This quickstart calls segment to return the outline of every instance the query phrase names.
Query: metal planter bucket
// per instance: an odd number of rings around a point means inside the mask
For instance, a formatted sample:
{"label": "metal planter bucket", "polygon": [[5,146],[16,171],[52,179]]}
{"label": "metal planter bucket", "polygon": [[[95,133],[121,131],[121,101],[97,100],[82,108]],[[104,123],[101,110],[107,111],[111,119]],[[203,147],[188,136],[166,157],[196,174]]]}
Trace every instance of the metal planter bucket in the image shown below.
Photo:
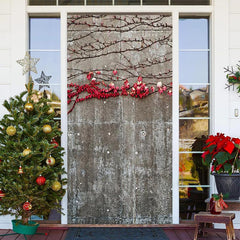
{"label": "metal planter bucket", "polygon": [[222,173],[218,174],[214,174],[216,185],[219,194],[222,193],[223,195],[227,194],[229,195],[227,199],[232,200],[239,200],[240,198],[240,174],[238,173],[234,173],[230,175],[226,173]]}
{"label": "metal planter bucket", "polygon": [[39,224],[33,221],[28,221],[28,225],[25,225],[21,223],[21,220],[12,220],[13,231],[17,233],[27,235],[31,235],[35,234],[39,225]]}

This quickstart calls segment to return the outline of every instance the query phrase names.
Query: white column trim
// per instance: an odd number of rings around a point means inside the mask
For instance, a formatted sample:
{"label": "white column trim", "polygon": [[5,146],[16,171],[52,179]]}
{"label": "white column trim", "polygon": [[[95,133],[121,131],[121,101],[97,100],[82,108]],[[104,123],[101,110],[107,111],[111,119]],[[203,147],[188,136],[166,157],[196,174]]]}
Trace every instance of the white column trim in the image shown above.
{"label": "white column trim", "polygon": [[27,12],[30,13],[35,14],[54,13],[58,13],[62,11],[64,8],[64,11],[71,13],[110,13],[119,13],[117,14],[124,13],[154,13],[158,14],[159,13],[166,13],[170,14],[173,12],[181,12],[185,14],[189,13],[194,15],[203,13],[205,15],[212,12],[213,10],[213,6],[208,5],[204,6],[195,5],[189,6],[174,6],[158,5],[160,6],[154,5],[142,6],[138,5],[132,6],[111,6],[113,5],[105,6],[85,6],[83,5],[79,6],[75,5],[77,6],[28,6],[27,8]]}
{"label": "white column trim", "polygon": [[176,11],[172,13],[173,36],[172,60],[173,74],[173,84],[172,107],[172,224],[179,224],[179,118],[179,114],[178,116],[179,110],[179,77],[178,79],[179,73],[179,12]]}
{"label": "white column trim", "polygon": [[[210,36],[211,52],[211,75],[210,77],[212,81],[211,88],[211,104],[210,113],[212,119],[210,125],[210,133],[215,134],[218,132],[222,132],[228,135],[230,130],[229,121],[229,106],[230,98],[229,93],[224,87],[227,82],[223,67],[229,65],[229,0],[213,0],[214,11],[213,11],[211,19],[210,31],[211,37]],[[213,176],[210,176],[210,195],[217,192]]]}
{"label": "white column trim", "polygon": [[[67,119],[67,12],[65,11],[61,11],[60,17],[61,29],[61,129],[63,133],[61,139],[62,146],[65,150],[64,159],[64,167],[67,173]],[[61,222],[62,224],[66,224],[68,223],[67,218],[68,218],[67,211],[68,202],[67,195],[67,186],[65,186],[66,192],[66,193],[62,200],[62,204],[64,215],[61,215]],[[64,176],[63,177],[67,177],[67,174]]]}

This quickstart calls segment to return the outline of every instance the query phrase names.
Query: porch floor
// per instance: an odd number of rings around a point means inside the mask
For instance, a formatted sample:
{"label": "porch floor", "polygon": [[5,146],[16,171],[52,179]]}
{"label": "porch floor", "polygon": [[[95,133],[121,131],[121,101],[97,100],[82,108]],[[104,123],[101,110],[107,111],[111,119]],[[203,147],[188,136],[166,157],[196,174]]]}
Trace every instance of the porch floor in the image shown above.
{"label": "porch floor", "polygon": [[[162,227],[169,240],[192,240],[194,236],[194,232],[195,226],[193,225],[189,226],[183,225],[183,227],[180,223],[180,225],[160,225],[157,227]],[[64,228],[61,224],[58,228],[57,226],[51,227],[45,227],[40,226],[38,230],[38,232],[45,233],[47,233],[47,235],[39,235],[27,236],[27,240],[69,240],[67,239],[66,238],[67,232],[69,227],[73,227],[72,225],[68,225],[64,226]],[[219,229],[215,232],[212,232],[208,233],[208,237],[206,238],[199,238],[199,240],[201,239],[216,240],[225,240],[226,238],[226,233],[225,229]],[[19,234],[15,235],[12,235],[8,236],[0,237],[1,240],[24,240],[24,236]],[[0,229],[0,234],[13,233],[12,230],[6,229]],[[236,236],[236,240],[240,240],[240,229],[236,229],[235,232]],[[84,236],[83,235],[82,240],[84,240]],[[96,224],[92,226],[96,227]],[[128,239],[131,240],[136,240],[134,239]],[[76,226],[79,227],[81,226]]]}

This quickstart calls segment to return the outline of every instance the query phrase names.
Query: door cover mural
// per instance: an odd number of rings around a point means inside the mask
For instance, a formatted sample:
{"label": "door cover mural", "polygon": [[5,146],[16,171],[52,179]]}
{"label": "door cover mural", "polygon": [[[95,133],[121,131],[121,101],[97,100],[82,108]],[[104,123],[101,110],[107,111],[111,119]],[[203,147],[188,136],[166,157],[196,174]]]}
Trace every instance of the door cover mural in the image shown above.
{"label": "door cover mural", "polygon": [[68,124],[68,223],[93,224],[147,224],[170,223],[172,210],[172,195],[171,191],[172,181],[172,108],[171,90],[172,72],[172,20],[170,15],[96,15],[68,14],[68,101],[69,105]]}

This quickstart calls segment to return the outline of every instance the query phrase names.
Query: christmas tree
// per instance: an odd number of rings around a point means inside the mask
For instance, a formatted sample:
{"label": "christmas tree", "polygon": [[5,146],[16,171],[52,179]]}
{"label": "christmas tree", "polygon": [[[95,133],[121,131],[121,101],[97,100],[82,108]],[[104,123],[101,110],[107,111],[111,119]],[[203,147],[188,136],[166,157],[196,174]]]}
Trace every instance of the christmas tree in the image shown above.
{"label": "christmas tree", "polygon": [[61,211],[61,207],[60,202],[66,191],[61,187],[66,184],[66,180],[60,177],[66,173],[63,166],[63,148],[59,145],[60,137],[62,133],[59,127],[59,123],[55,118],[55,111],[51,106],[51,101],[47,96],[47,92],[38,92],[33,89],[33,83],[31,79],[26,86],[26,90],[19,95],[11,98],[9,101],[5,100],[3,105],[8,110],[8,114],[5,114],[0,122],[0,214],[4,215],[8,214],[15,215],[16,219],[21,217],[23,224],[27,224],[32,215],[42,216],[47,218],[52,208]]}

